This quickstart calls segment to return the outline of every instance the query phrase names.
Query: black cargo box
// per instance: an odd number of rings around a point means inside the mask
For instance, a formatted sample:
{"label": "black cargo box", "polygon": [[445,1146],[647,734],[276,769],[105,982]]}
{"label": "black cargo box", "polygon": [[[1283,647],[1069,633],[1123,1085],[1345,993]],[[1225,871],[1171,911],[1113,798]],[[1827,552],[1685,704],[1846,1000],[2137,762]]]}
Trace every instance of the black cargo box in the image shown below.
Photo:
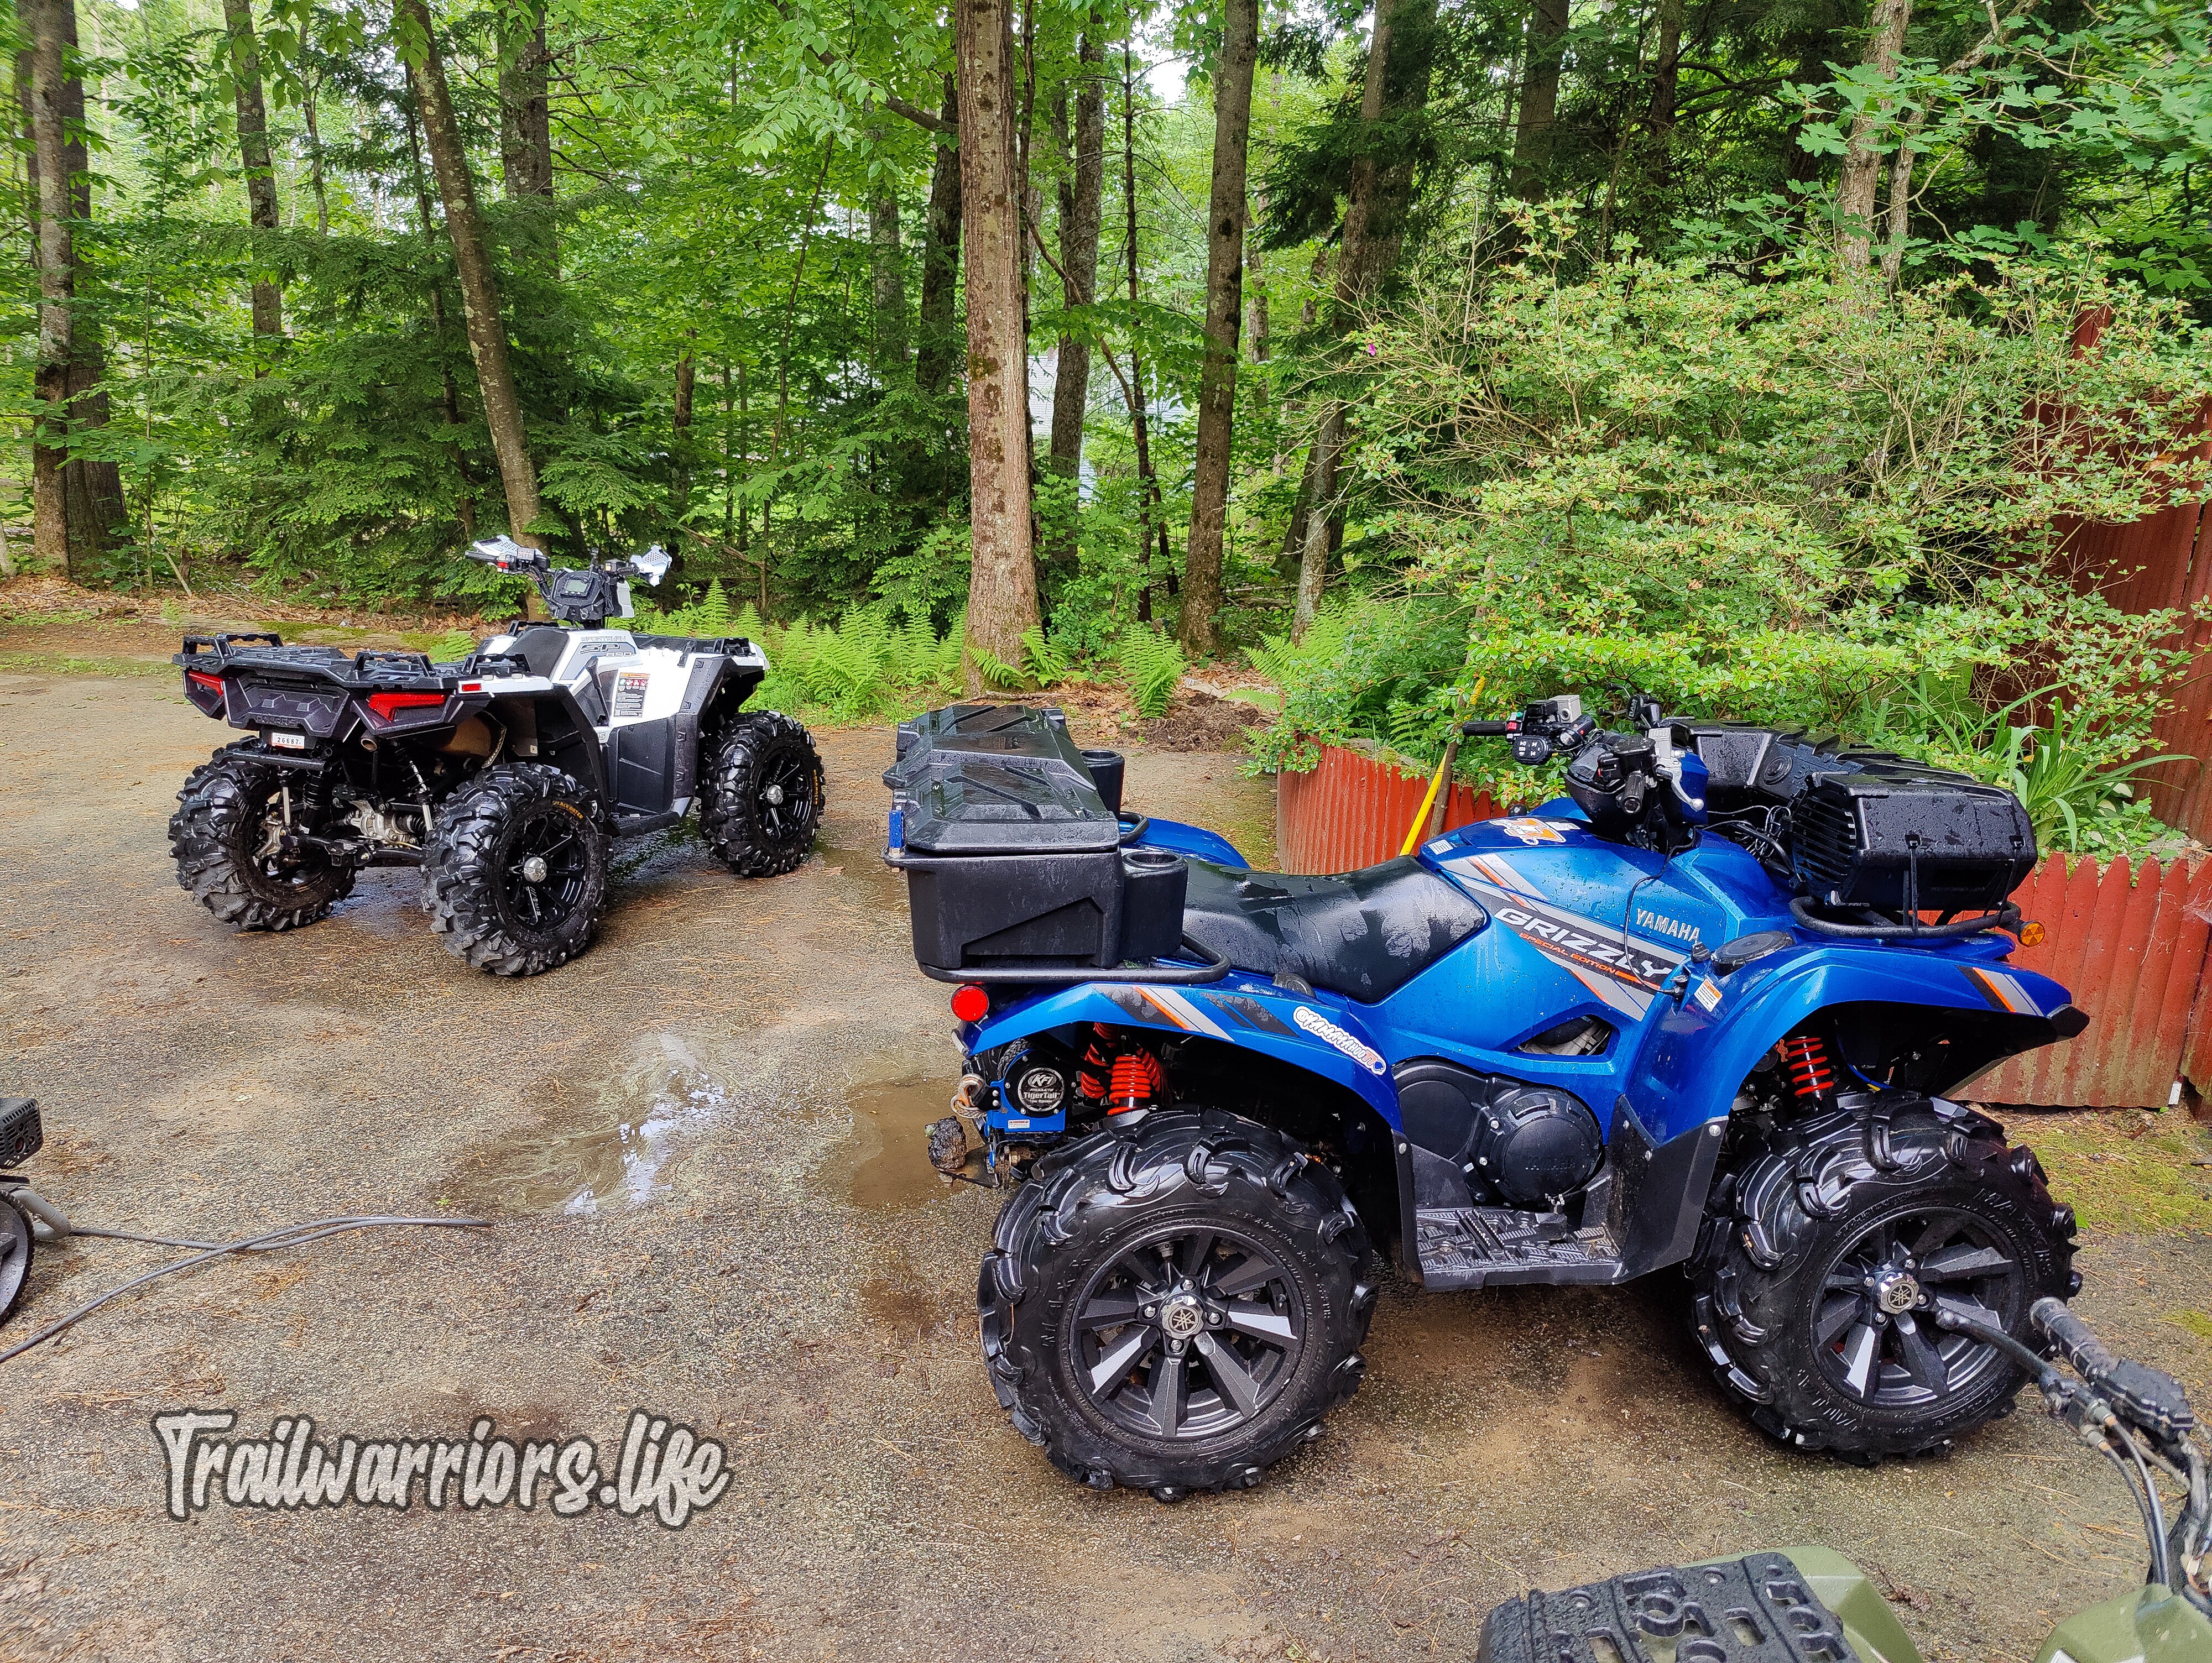
{"label": "black cargo box", "polygon": [[1088,965],[1106,968],[1173,953],[1180,944],[1187,870],[1179,858],[1153,851],[1123,850],[1121,822],[1099,792],[1102,776],[1118,796],[1121,758],[1112,753],[1086,754],[1075,746],[1057,709],[962,704],[932,711],[899,726],[896,759],[883,778],[893,794],[891,853],[907,876],[917,962],[935,969]]}
{"label": "black cargo box", "polygon": [[2018,798],[2004,789],[1893,758],[1869,759],[1857,771],[1820,775],[1809,784],[1790,810],[1793,860],[1798,881],[1818,903],[1910,912],[1969,913],[1996,908],[2032,871],[2038,854],[2033,826]]}
{"label": "black cargo box", "polygon": [[1891,911],[1978,912],[1996,907],[2029,874],[2038,856],[2032,823],[2014,794],[1964,775],[1824,735],[1727,723],[1691,722],[1697,751],[1708,768],[1708,799],[1717,811],[1762,806],[1786,809],[1792,873],[1799,887],[1818,905]]}

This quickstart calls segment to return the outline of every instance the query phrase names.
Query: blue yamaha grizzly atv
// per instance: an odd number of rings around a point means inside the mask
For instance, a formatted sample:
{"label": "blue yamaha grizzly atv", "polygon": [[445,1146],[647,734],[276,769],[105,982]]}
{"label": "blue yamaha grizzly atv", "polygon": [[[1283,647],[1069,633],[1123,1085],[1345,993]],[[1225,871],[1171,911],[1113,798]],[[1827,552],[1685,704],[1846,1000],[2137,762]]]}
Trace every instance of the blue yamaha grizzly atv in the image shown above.
{"label": "blue yamaha grizzly atv", "polygon": [[2006,1352],[1936,1318],[1955,1311],[2019,1336],[2037,1297],[2071,1296],[2073,1217],[1999,1125],[1943,1097],[2004,1057],[2079,1033],[2087,1019],[2055,982],[2005,963],[2024,923],[2008,898],[2037,858],[2032,826],[2012,795],[1957,775],[1796,732],[1670,719],[1638,697],[1623,731],[1604,730],[1570,696],[1464,731],[1507,739],[1524,765],[1565,756],[1567,798],[1428,840],[1414,855],[1332,877],[1260,872],[1212,833],[1120,811],[1121,758],[1075,747],[1058,712],[957,704],[901,726],[886,859],[908,874],[917,962],[954,992],[967,1074],[930,1147],[941,1170],[961,1174],[978,1143],[990,1182],[1016,1180],[980,1272],[981,1338],[994,1387],[1018,1428],[1079,1480],[1180,1493],[1253,1484],[1357,1386],[1376,1290],[1371,1241],[1431,1291],[1512,1284],[1616,1284],[1679,1264],[1692,1279],[1696,1334],[1727,1387],[1774,1436],[1864,1460],[1935,1448],[2006,1410],[2023,1377]]}

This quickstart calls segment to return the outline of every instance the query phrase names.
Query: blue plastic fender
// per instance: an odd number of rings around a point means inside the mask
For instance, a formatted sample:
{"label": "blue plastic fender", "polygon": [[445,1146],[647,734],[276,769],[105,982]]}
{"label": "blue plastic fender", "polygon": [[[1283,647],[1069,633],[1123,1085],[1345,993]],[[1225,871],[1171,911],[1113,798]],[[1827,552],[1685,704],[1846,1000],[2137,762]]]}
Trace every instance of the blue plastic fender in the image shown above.
{"label": "blue plastic fender", "polygon": [[2033,1020],[2052,1017],[2071,1003],[2066,989],[2047,977],[1989,958],[1850,944],[1808,944],[1756,959],[1723,979],[1706,973],[1692,980],[1678,1010],[1658,1000],[1634,1065],[1626,1071],[1639,1118],[1659,1142],[1729,1114],[1737,1089],[1761,1056],[1820,1009],[1848,1003],[1894,1003],[1937,1012],[1946,1008],[1978,1012],[2000,1011]]}
{"label": "blue plastic fender", "polygon": [[1159,850],[1243,870],[1249,869],[1250,864],[1226,839],[1213,832],[1185,823],[1152,818],[1135,847]]}
{"label": "blue plastic fender", "polygon": [[[1198,1035],[1282,1059],[1352,1090],[1376,1111],[1394,1132],[1401,1129],[1395,1089],[1387,1060],[1357,1006],[1331,992],[1291,995],[1266,978],[1234,971],[1221,981],[1198,987],[1103,981],[1085,983],[1022,1001],[961,1032],[971,1055],[1061,1027],[1102,1023],[1113,1026],[1151,1028],[1177,1035]],[[1059,1127],[1011,1126],[994,1109],[993,1124],[1003,1131],[1055,1130]]]}

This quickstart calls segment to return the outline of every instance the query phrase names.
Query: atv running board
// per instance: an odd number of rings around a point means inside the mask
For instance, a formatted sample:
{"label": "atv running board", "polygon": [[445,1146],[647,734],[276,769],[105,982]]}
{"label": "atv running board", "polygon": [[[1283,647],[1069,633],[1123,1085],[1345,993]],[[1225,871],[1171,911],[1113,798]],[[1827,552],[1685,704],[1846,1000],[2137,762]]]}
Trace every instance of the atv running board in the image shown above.
{"label": "atv running board", "polygon": [[1577,1230],[1559,1213],[1536,1213],[1501,1207],[1475,1206],[1458,1209],[1423,1209],[1416,1213],[1416,1246],[1424,1282],[1430,1291],[1447,1291],[1522,1283],[1604,1284],[1622,1279],[1623,1262],[1608,1232],[1601,1226]]}
{"label": "atv running board", "polygon": [[1417,1205],[1410,1144],[1403,1136],[1396,1140],[1401,1172],[1401,1265],[1432,1292],[1522,1284],[1604,1284],[1626,1281],[1686,1259],[1694,1246],[1719,1156],[1723,1126],[1719,1121],[1688,1130],[1655,1147],[1626,1096],[1617,1097],[1605,1164],[1582,1193],[1578,1215],[1588,1222],[1578,1229],[1560,1211],[1536,1212],[1496,1205]]}

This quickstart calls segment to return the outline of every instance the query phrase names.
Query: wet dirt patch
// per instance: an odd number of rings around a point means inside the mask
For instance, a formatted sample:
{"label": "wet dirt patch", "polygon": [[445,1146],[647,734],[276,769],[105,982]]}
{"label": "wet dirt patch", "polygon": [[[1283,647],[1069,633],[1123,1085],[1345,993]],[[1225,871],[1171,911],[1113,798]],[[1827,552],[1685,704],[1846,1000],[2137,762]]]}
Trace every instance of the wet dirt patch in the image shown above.
{"label": "wet dirt patch", "polygon": [[[725,1086],[686,1053],[604,1089],[576,1112],[484,1144],[464,1160],[456,1187],[458,1200],[493,1213],[530,1213],[592,1217],[642,1207],[666,1194],[678,1165],[697,1135],[723,1117],[730,1105]],[[568,1092],[550,1076],[538,1084],[556,1108]]]}
{"label": "wet dirt patch", "polygon": [[825,1174],[845,1170],[848,1199],[855,1207],[872,1211],[895,1211],[919,1206],[942,1197],[949,1181],[932,1168],[927,1157],[927,1126],[947,1113],[950,1083],[934,1075],[915,1074],[856,1087],[847,1100],[853,1116],[853,1133],[830,1150],[821,1169]]}
{"label": "wet dirt patch", "polygon": [[1232,751],[1243,750],[1249,731],[1267,726],[1272,719],[1267,712],[1243,701],[1224,699],[1204,691],[1193,690],[1172,701],[1167,713],[1158,719],[1140,719],[1136,725],[1136,737],[1154,749],[1184,751]]}
{"label": "wet dirt patch", "polygon": [[835,893],[841,898],[858,900],[872,911],[902,923],[908,909],[905,876],[884,864],[881,848],[852,847],[817,838],[813,856],[824,870],[824,875],[841,880]]}

